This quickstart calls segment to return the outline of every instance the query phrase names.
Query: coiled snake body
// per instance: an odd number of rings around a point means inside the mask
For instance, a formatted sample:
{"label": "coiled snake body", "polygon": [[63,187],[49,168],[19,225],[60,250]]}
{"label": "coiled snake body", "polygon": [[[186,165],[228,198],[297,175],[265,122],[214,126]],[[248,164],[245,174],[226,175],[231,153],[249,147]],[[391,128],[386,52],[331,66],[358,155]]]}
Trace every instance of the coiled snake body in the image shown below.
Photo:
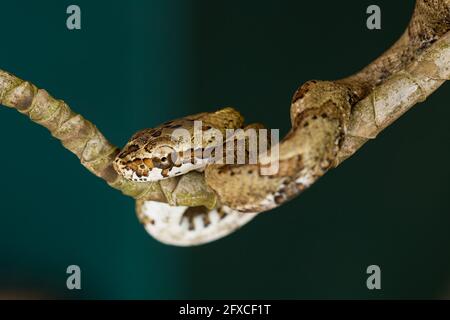
{"label": "coiled snake body", "polygon": [[[176,120],[169,121],[155,128],[142,130],[136,133],[118,155],[115,160],[114,165],[117,172],[129,180],[141,182],[157,181],[178,176],[194,170],[204,170],[211,160],[205,156],[210,148],[215,150],[218,143],[222,144],[227,130],[241,128],[243,124],[243,119],[239,112],[231,108],[226,108],[216,112],[193,115]],[[242,213],[225,206],[217,206],[212,210],[202,207],[174,207],[167,204],[153,201],[142,201],[137,204],[138,217],[150,234],[164,243],[181,246],[201,244],[212,241],[228,234],[251,220],[257,214],[253,213]],[[199,139],[195,139],[195,123],[200,124],[201,135]],[[187,134],[179,135],[180,129],[186,130]]]}
{"label": "coiled snake body", "polygon": [[[390,122],[389,117],[395,118],[395,110],[378,110],[373,101],[354,107],[378,86],[397,74],[403,73],[419,90],[421,86],[439,86],[441,78],[422,81],[411,76],[407,67],[414,63],[416,57],[450,30],[450,0],[417,0],[414,14],[405,33],[389,50],[357,74],[338,81],[309,81],[295,93],[291,107],[292,129],[279,144],[278,173],[269,176],[260,174],[264,163],[234,165],[228,164],[209,164],[208,159],[195,159],[184,156],[188,148],[208,148],[218,144],[207,133],[204,139],[193,147],[184,140],[176,141],[170,139],[175,129],[182,128],[192,130],[194,120],[202,120],[205,133],[214,128],[221,132],[228,128],[240,128],[243,124],[242,117],[230,107],[214,113],[205,113],[166,123],[157,128],[140,131],[134,136],[117,157],[114,164],[116,171],[127,179],[138,181],[153,181],[183,174],[192,170],[203,169],[207,185],[216,192],[221,204],[211,211],[201,208],[171,207],[165,204],[148,201],[137,201],[138,215],[149,233],[164,243],[179,245],[194,245],[208,242],[228,234],[249,221],[258,213],[278,206],[295,196],[312,184],[329,169],[336,166],[377,133]],[[369,118],[361,118],[361,109],[366,107],[374,109]],[[371,130],[359,130],[357,126],[362,123]]]}

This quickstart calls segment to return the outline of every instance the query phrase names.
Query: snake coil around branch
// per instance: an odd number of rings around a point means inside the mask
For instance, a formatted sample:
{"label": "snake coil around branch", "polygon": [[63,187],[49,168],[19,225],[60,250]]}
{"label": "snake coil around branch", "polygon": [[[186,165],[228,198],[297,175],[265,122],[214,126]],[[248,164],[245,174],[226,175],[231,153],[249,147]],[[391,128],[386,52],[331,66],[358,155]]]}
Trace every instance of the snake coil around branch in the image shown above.
{"label": "snake coil around branch", "polygon": [[[251,164],[224,164],[206,165],[203,172],[191,171],[182,175],[156,181],[132,181],[118,166],[119,149],[110,143],[93,124],[71,110],[65,102],[53,98],[44,90],[5,71],[0,71],[0,103],[27,115],[32,121],[45,127],[69,150],[79,158],[83,166],[115,188],[136,199],[138,216],[149,232],[163,242],[178,245],[194,245],[208,242],[227,235],[249,221],[259,213],[278,207],[310,186],[330,169],[337,166],[417,103],[424,100],[450,78],[450,0],[417,0],[414,13],[404,34],[390,49],[358,73],[347,78],[335,81],[309,81],[300,87],[294,95],[291,106],[291,118],[292,128],[279,144],[278,173],[271,175],[261,175],[262,166],[267,165],[267,159]],[[129,173],[140,172],[139,177],[156,167],[154,161],[143,161],[150,158],[136,157],[140,151],[135,147],[128,156]],[[230,116],[239,118],[237,111],[229,111],[202,114],[202,119],[220,125],[220,120]],[[143,149],[152,138],[150,132],[135,135],[127,146],[134,145],[138,138]],[[185,126],[190,116],[180,120]],[[158,169],[165,170],[161,163],[157,162]]]}

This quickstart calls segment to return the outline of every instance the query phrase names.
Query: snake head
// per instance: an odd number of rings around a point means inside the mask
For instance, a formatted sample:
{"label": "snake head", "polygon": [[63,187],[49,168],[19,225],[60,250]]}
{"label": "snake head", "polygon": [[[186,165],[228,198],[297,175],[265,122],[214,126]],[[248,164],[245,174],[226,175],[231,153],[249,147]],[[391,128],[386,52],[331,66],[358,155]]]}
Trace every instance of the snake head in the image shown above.
{"label": "snake head", "polygon": [[134,135],[127,144],[117,156],[114,162],[114,168],[119,174],[129,180],[139,182],[146,182],[157,181],[181,175],[193,170],[203,168],[207,163],[200,158],[193,156],[197,153],[190,147],[190,139],[173,135],[173,130],[149,129],[145,129]]}
{"label": "snake head", "polygon": [[[202,113],[167,122],[153,129],[144,129],[134,134],[116,158],[114,162],[114,168],[119,174],[129,180],[140,182],[156,181],[184,174],[193,170],[204,169],[207,164],[212,161],[216,154],[215,149],[223,145],[223,137],[226,130],[242,127],[243,117],[235,110],[231,108],[225,108],[211,113]],[[222,152],[217,152],[218,157]]]}

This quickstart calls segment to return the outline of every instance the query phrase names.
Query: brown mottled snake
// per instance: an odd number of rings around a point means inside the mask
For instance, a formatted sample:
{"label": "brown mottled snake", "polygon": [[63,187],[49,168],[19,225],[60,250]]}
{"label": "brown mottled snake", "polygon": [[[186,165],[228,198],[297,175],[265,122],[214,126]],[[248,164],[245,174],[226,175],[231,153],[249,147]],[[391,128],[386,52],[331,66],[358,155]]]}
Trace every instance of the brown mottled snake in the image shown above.
{"label": "brown mottled snake", "polygon": [[[449,1],[439,0],[430,1],[418,0],[416,6],[415,13],[404,35],[384,54],[360,72],[348,78],[332,82],[322,81],[309,81],[295,93],[291,107],[292,129],[279,145],[278,172],[272,175],[261,175],[262,166],[267,165],[262,159],[254,164],[209,164],[207,160],[184,155],[188,150],[205,149],[218,144],[210,140],[211,134],[194,144],[191,140],[173,141],[172,136],[175,129],[184,128],[191,132],[196,120],[203,121],[203,132],[215,129],[222,132],[227,128],[239,128],[244,124],[241,115],[229,107],[214,113],[205,113],[166,123],[157,128],[144,130],[135,134],[115,160],[115,170],[126,178],[135,181],[153,181],[184,174],[192,170],[204,169],[207,184],[218,194],[221,204],[211,211],[204,208],[170,207],[166,204],[149,201],[138,201],[138,215],[149,233],[163,242],[176,245],[195,245],[209,242],[226,235],[248,222],[259,212],[270,210],[295,196],[312,184],[329,169],[336,166],[366,141],[373,137],[370,130],[359,130],[355,124],[373,121],[376,127],[377,116],[383,115],[384,110],[377,114],[377,106],[369,106],[375,110],[374,119],[362,119],[358,122],[351,121],[353,116],[360,111],[354,105],[365,98],[369,92],[395,74],[403,74],[407,80],[415,81],[413,76],[405,73],[405,68],[412,63],[416,57],[449,30],[450,12]],[[383,118],[382,125],[390,120]],[[171,159],[175,153],[176,160]]]}
{"label": "brown mottled snake", "polygon": [[[290,111],[292,128],[280,142],[261,144],[268,136],[260,124],[245,126],[242,116],[230,107],[215,112],[198,114],[167,122],[155,128],[141,130],[133,136],[122,150],[110,143],[93,124],[71,110],[64,101],[55,99],[44,90],[5,71],[0,70],[0,103],[13,108],[26,115],[34,122],[46,127],[65,147],[76,155],[84,166],[111,186],[136,199],[138,217],[150,234],[164,243],[182,246],[203,244],[228,235],[251,220],[259,213],[278,207],[307,188],[330,169],[338,165],[418,102],[422,101],[450,78],[450,0],[417,0],[413,16],[404,34],[390,49],[358,73],[338,81],[309,81],[299,88],[293,98]],[[220,161],[220,157],[238,158],[242,152],[245,161]],[[256,142],[259,147],[257,154],[252,153],[252,147]],[[251,134],[256,131],[260,134],[254,141]],[[278,169],[267,174],[268,167]],[[228,145],[237,147],[229,152]]]}

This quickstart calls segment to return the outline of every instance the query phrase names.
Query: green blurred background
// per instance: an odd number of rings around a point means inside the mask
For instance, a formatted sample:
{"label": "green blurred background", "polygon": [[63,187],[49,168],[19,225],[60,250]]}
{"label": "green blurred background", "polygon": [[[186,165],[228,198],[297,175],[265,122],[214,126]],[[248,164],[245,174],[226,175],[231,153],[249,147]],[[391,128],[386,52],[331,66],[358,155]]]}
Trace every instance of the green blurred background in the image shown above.
{"label": "green blurred background", "polygon": [[[13,110],[0,107],[0,129],[2,180],[0,198],[0,296],[107,299],[240,298],[450,298],[450,221],[449,144],[450,92],[448,84],[403,117],[336,170],[330,172],[304,194],[282,207],[262,215],[238,232],[217,242],[194,248],[177,248],[163,245],[148,236],[135,217],[133,200],[110,188],[83,168],[76,157],[67,151],[43,129]],[[249,121],[259,121],[286,134],[289,125],[289,103],[295,88],[309,79],[336,79],[355,72],[381,53],[401,35],[415,6],[413,1],[235,1],[166,1],[1,1],[0,5],[0,67],[34,83],[68,102],[72,108],[94,122],[112,142],[122,146],[135,131],[184,115],[231,105],[237,107]],[[71,4],[80,5],[82,12],[82,31],[68,31],[65,25],[66,7]],[[369,291],[366,287],[366,267],[372,264],[380,265],[382,272],[382,291]],[[72,264],[80,265],[82,272],[82,291],[66,290],[66,267]],[[371,31],[366,28],[366,7],[376,3],[382,8],[382,30]]]}

